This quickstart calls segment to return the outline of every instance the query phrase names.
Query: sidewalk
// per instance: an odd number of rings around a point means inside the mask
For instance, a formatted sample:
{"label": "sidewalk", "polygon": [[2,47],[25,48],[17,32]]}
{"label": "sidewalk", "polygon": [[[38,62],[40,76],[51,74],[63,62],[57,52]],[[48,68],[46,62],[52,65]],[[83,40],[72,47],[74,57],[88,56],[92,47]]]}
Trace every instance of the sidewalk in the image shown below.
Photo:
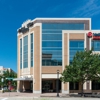
{"label": "sidewalk", "polygon": [[[41,95],[40,93],[40,97],[57,97],[57,93],[42,93]],[[59,97],[64,97],[68,98],[70,96],[66,94],[59,93]]]}
{"label": "sidewalk", "polygon": [[7,92],[3,93],[0,93],[0,97],[40,97],[40,94],[30,93],[24,93],[12,92]]}
{"label": "sidewalk", "polygon": [[[25,93],[11,92],[7,92],[3,93],[0,93],[0,97],[57,97],[57,93],[45,93],[41,94],[31,93]],[[65,94],[59,93],[59,96],[62,97],[69,97]]]}

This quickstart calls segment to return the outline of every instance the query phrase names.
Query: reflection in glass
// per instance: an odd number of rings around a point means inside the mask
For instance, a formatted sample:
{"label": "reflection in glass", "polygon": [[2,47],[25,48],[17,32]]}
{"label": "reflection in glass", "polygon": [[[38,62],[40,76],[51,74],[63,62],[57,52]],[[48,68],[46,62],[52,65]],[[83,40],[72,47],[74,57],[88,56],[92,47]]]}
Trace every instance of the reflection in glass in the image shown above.
{"label": "reflection in glass", "polygon": [[70,49],[69,47],[70,51],[69,54],[70,52],[70,65],[72,62],[73,58],[75,55],[77,51],[83,51],[84,49],[84,40],[70,40]]}
{"label": "reflection in glass", "polygon": [[33,33],[30,34],[31,40],[31,67],[33,67]]}
{"label": "reflection in glass", "polygon": [[100,40],[93,40],[92,42],[92,46],[91,46],[94,52],[95,51],[100,51]]}
{"label": "reflection in glass", "polygon": [[23,46],[23,68],[27,68],[28,66],[28,36],[25,36],[23,39],[23,43],[24,41]]}
{"label": "reflection in glass", "polygon": [[22,69],[22,39],[20,39],[20,69]]}
{"label": "reflection in glass", "polygon": [[[84,30],[84,23],[42,23],[42,65],[45,66],[62,66],[62,30]],[[79,47],[83,47],[84,44],[79,44]],[[77,44],[74,45],[76,45],[75,48],[77,47]]]}

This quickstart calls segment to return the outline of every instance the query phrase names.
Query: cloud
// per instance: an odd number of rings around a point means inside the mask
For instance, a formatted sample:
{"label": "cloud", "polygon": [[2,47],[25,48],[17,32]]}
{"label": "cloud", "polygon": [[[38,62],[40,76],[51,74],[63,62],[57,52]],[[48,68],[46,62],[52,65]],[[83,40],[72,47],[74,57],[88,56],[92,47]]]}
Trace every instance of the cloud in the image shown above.
{"label": "cloud", "polygon": [[100,1],[98,0],[88,0],[88,2],[86,1],[84,2],[84,6],[79,7],[75,10],[74,10],[72,15],[75,15],[73,16],[77,15],[81,17],[91,17],[96,15],[100,13],[100,4],[99,6]]}
{"label": "cloud", "polygon": [[46,8],[48,9],[44,10],[46,11],[46,13],[52,14],[52,15],[56,13],[57,14],[61,14],[62,16],[69,17],[92,17],[100,13],[100,0],[79,0],[73,1],[75,0],[71,0],[67,3],[68,2],[62,2],[55,4],[57,5],[54,4]]}

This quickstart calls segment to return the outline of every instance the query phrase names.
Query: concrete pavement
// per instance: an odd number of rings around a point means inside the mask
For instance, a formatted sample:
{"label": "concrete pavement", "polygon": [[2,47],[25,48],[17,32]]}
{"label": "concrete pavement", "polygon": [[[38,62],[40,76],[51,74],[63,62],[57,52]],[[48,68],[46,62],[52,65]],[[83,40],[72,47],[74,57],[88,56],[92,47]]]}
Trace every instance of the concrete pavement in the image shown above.
{"label": "concrete pavement", "polygon": [[69,96],[65,94],[61,94],[60,92],[59,96],[60,94],[60,97],[55,96],[58,94],[55,93],[45,93],[41,94],[29,93],[24,93],[10,92],[6,92],[4,93],[0,93],[0,100],[85,100],[83,99],[90,100],[95,100],[93,99],[98,100],[100,100],[100,98],[88,98],[84,97],[86,98],[76,97],[69,97]]}
{"label": "concrete pavement", "polygon": [[42,97],[38,98],[26,97],[15,97],[17,98],[13,97],[8,97],[10,98],[0,98],[0,100],[100,100],[99,98],[59,98],[61,97],[57,98],[53,97],[49,98],[40,98]]}
{"label": "concrete pavement", "polygon": [[[4,93],[0,93],[0,97],[56,97],[57,95],[57,93],[45,93],[41,94],[31,93],[25,93],[11,92],[6,92]],[[67,96],[66,94],[59,93],[60,98],[61,97],[66,97],[64,96],[68,97]]]}
{"label": "concrete pavement", "polygon": [[7,92],[3,93],[0,93],[0,97],[40,97],[40,94],[30,93],[24,93],[12,92]]}

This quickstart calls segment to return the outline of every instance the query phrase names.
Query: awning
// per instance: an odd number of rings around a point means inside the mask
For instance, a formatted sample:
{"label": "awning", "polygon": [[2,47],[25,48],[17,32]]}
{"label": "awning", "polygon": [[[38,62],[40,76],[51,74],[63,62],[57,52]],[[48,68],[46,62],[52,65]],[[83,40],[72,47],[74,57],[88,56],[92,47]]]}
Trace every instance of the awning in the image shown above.
{"label": "awning", "polygon": [[32,78],[14,78],[13,81],[32,81],[34,79]]}
{"label": "awning", "polygon": [[13,80],[15,78],[5,78],[8,80]]}

